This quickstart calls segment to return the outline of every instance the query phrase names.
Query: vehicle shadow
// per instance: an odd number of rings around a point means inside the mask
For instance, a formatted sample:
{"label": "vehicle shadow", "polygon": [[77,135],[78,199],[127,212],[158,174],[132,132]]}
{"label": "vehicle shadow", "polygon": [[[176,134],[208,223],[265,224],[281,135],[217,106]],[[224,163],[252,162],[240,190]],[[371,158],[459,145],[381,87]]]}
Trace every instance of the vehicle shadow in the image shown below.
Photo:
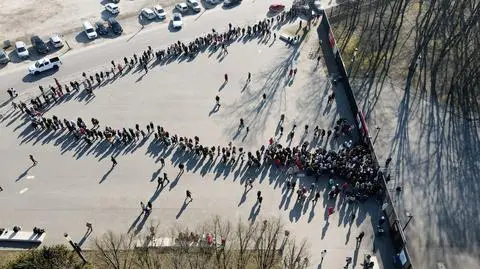
{"label": "vehicle shadow", "polygon": [[35,75],[27,74],[27,75],[23,77],[22,81],[26,83],[30,83],[35,82],[41,80],[41,79],[52,75],[58,72],[59,68],[56,68],[45,71],[37,75]]}
{"label": "vehicle shadow", "polygon": [[79,43],[84,43],[82,44],[90,43],[94,41],[94,39],[89,39],[85,33],[86,32],[82,31],[78,33],[75,37],[75,41]]}
{"label": "vehicle shadow", "polygon": [[13,50],[8,53],[8,57],[10,58],[11,63],[20,63],[28,60],[29,58],[30,57],[26,58],[20,58],[16,52],[15,48],[14,50]]}

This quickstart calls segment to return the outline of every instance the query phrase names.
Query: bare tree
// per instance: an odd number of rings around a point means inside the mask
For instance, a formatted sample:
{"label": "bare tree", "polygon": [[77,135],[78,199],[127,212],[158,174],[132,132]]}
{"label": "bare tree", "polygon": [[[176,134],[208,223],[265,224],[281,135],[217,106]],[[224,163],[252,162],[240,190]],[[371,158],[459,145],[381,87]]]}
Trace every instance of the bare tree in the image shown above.
{"label": "bare tree", "polygon": [[125,234],[115,234],[111,231],[109,231],[101,237],[94,240],[94,244],[97,251],[94,253],[98,256],[98,260],[103,264],[104,268],[123,269],[127,269],[134,268],[134,253],[130,251],[133,247],[134,239],[135,238],[133,235]]}
{"label": "bare tree", "polygon": [[[226,269],[235,268],[239,269],[256,268],[269,269],[278,267],[282,262],[282,253],[284,257],[284,263],[300,266],[305,266],[308,254],[305,242],[298,245],[292,237],[284,235],[283,222],[278,218],[253,223],[238,221],[234,227],[229,220],[222,220],[219,216],[214,216],[203,224],[191,230],[181,226],[176,226],[169,230],[168,237],[173,242],[173,246],[162,246],[155,241],[160,234],[158,226],[151,226],[147,234],[125,234],[119,235],[109,232],[94,241],[95,251],[97,258],[102,268],[125,269],[135,268],[148,269],[160,268],[189,269],[207,269],[211,268]],[[293,258],[294,262],[290,263],[285,262]]]}

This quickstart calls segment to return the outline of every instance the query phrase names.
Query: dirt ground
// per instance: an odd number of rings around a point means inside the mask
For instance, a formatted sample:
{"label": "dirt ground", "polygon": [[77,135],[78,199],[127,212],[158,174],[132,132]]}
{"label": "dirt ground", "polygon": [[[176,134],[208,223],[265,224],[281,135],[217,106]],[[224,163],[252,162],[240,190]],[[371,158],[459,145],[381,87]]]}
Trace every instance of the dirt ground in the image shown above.
{"label": "dirt ground", "polygon": [[[34,34],[45,37],[55,34],[67,34],[75,31],[79,29],[83,20],[90,20],[92,23],[105,18],[109,16],[108,12],[104,11],[103,5],[109,2],[108,0],[22,0],[20,1],[1,1],[0,6],[0,41],[9,40],[13,42],[18,40],[29,41],[30,36]],[[176,1],[172,0],[121,0],[119,4],[120,8],[120,13],[118,17],[121,21],[136,16],[143,7],[151,7],[157,4],[160,4],[165,7],[174,5]]]}

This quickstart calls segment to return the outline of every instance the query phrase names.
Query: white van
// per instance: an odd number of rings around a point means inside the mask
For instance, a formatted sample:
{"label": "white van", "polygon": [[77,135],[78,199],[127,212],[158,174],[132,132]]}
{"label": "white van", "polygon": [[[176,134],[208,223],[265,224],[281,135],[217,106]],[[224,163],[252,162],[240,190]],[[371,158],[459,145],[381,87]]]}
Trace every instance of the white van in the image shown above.
{"label": "white van", "polygon": [[88,38],[89,39],[91,40],[97,38],[97,34],[94,28],[90,22],[88,21],[84,21],[82,25],[83,25],[84,31]]}

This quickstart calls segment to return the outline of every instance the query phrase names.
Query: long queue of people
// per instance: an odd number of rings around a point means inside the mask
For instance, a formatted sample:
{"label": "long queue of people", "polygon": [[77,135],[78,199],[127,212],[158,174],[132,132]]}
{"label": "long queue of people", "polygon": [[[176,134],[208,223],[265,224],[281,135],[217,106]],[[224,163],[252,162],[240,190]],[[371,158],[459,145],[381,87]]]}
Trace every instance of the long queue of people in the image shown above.
{"label": "long queue of people", "polygon": [[[255,151],[246,151],[241,147],[236,147],[231,143],[227,146],[222,147],[218,145],[202,145],[198,136],[190,138],[171,133],[161,126],[155,125],[151,121],[144,130],[138,123],[135,127],[114,128],[107,125],[102,131],[99,122],[95,117],[91,119],[92,126],[88,127],[84,120],[78,117],[76,121],[61,119],[55,116],[48,118],[41,116],[45,106],[56,102],[73,91],[79,91],[82,84],[85,91],[89,94],[93,94],[93,88],[100,85],[104,80],[122,73],[127,68],[132,68],[138,63],[144,67],[155,56],[158,61],[163,61],[183,54],[190,57],[210,46],[215,49],[220,47],[224,52],[229,43],[241,36],[247,37],[272,35],[271,27],[274,23],[275,18],[269,18],[259,22],[252,26],[244,27],[235,27],[230,24],[227,31],[219,33],[214,29],[210,33],[187,44],[180,42],[175,43],[165,49],[154,52],[150,45],[139,58],[135,53],[131,59],[125,57],[123,66],[111,61],[112,66],[110,70],[100,72],[93,75],[82,74],[83,78],[82,82],[70,81],[69,85],[63,85],[55,78],[56,87],[49,85],[49,91],[44,90],[40,85],[42,100],[38,97],[30,99],[31,107],[23,102],[19,104],[13,103],[14,108],[18,107],[29,116],[33,129],[37,131],[60,130],[67,129],[69,134],[73,135],[76,139],[83,139],[89,146],[96,141],[106,140],[113,146],[124,146],[139,140],[148,139],[152,134],[155,142],[168,147],[178,147],[205,158],[213,159],[215,155],[221,156],[221,161],[227,165],[232,165],[238,161],[242,162],[246,159],[246,165],[254,169],[272,163],[277,167],[289,171],[302,171],[309,175],[319,176],[325,174],[332,176],[336,175],[348,180],[353,187],[346,193],[353,197],[360,198],[376,194],[381,190],[380,185],[376,180],[377,171],[375,169],[368,149],[361,145],[352,145],[351,141],[345,142],[339,150],[328,150],[323,147],[310,147],[309,142],[305,142],[301,145],[293,147],[285,147],[276,138],[271,138],[268,144]],[[333,132],[333,140],[342,135],[347,135],[354,128],[344,119],[340,119],[333,130],[321,130],[316,126],[314,133],[314,139],[328,139]],[[291,10],[277,16],[277,24],[294,18],[295,14]],[[293,140],[295,125],[289,134],[289,138]],[[283,118],[281,127],[283,135]],[[304,132],[308,131],[307,125]]]}

